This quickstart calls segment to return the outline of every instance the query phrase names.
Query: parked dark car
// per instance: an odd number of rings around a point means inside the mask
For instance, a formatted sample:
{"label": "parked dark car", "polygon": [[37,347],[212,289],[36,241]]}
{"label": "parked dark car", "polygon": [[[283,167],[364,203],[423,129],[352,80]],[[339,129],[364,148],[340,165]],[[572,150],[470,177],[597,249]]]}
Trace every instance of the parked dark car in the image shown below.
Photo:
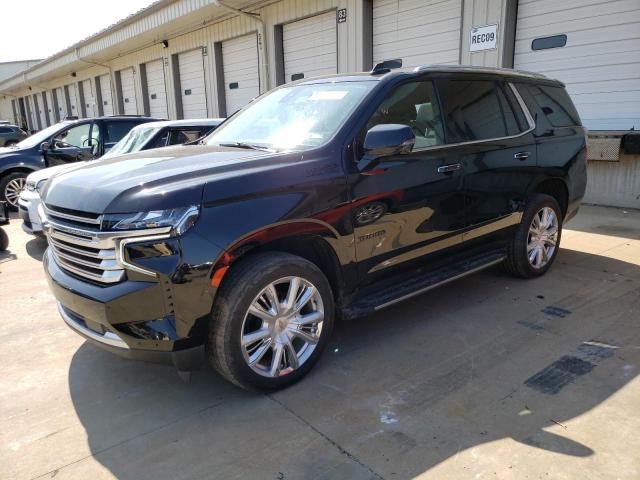
{"label": "parked dark car", "polygon": [[126,116],[62,121],[38,132],[16,144],[6,148],[0,148],[0,199],[8,202],[12,208],[16,208],[20,192],[25,187],[26,177],[35,170],[72,162],[88,160],[102,156],[136,125],[155,120],[148,117]]}
{"label": "parked dark car", "polygon": [[13,145],[27,138],[29,134],[18,126],[7,124],[0,124],[0,147],[5,147]]}
{"label": "parked dark car", "polygon": [[576,214],[586,186],[585,131],[563,84],[539,75],[508,70],[465,67],[421,67],[411,71],[390,71],[384,63],[369,73],[307,79],[277,88],[245,107],[204,140],[206,144],[142,152],[124,161],[106,159],[51,179],[45,186],[43,214],[50,243],[44,261],[47,277],[65,323],[95,344],[127,358],[172,362],[180,371],[190,371],[205,358],[228,380],[249,389],[279,389],[301,378],[311,369],[329,340],[335,317],[350,318],[374,312],[457,278],[500,263],[515,276],[530,278],[545,274],[557,255],[563,224]]}

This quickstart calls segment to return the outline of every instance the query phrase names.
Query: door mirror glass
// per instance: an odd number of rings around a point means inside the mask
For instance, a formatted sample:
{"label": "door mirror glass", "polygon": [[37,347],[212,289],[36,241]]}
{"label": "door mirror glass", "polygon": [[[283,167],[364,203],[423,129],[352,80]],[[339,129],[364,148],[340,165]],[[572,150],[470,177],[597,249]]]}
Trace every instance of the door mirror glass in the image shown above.
{"label": "door mirror glass", "polygon": [[51,145],[50,143],[45,141],[46,142],[42,142],[40,146],[41,151],[45,152],[46,151],[50,149]]}
{"label": "door mirror glass", "polygon": [[379,124],[369,129],[364,140],[363,149],[367,155],[378,157],[387,155],[406,154],[410,153],[415,143],[416,138],[414,132],[409,126],[400,124]]}

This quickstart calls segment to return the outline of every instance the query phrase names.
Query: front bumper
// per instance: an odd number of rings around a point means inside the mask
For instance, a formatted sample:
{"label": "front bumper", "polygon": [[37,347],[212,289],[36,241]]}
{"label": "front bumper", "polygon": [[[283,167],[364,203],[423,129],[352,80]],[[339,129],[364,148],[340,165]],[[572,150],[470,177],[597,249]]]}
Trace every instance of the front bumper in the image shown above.
{"label": "front bumper", "polygon": [[197,369],[204,363],[204,336],[200,330],[193,328],[183,328],[187,320],[177,321],[178,312],[171,311],[166,299],[174,294],[169,282],[151,278],[147,281],[129,280],[110,285],[98,285],[79,278],[58,266],[49,247],[43,259],[47,281],[58,303],[59,312],[67,325],[90,342],[105,350],[125,358],[174,365],[179,371],[189,371]]}
{"label": "front bumper", "polygon": [[18,200],[19,213],[23,221],[22,228],[26,233],[36,235],[44,233],[40,217],[38,213],[38,207],[41,203],[41,199],[39,195],[36,191],[30,191],[26,189],[22,191]]}

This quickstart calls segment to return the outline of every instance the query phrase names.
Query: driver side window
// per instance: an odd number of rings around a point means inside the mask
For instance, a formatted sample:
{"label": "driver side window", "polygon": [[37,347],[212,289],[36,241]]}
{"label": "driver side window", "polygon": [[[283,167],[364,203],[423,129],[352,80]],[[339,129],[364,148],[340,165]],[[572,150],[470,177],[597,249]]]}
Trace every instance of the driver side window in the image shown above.
{"label": "driver side window", "polygon": [[88,145],[90,136],[90,123],[86,123],[72,127],[60,133],[54,137],[53,142],[54,148],[61,148],[76,147],[81,148]]}
{"label": "driver side window", "polygon": [[402,124],[411,127],[416,138],[414,149],[444,144],[444,137],[442,119],[432,81],[418,81],[403,84],[394,89],[382,102],[367,124],[366,130],[380,124]]}

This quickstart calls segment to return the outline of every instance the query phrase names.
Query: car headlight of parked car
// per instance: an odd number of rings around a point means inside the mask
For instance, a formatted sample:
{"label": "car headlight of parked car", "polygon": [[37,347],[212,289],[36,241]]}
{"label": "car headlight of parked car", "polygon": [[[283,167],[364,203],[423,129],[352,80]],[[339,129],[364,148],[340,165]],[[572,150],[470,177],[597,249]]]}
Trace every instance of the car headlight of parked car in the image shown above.
{"label": "car headlight of parked car", "polygon": [[176,235],[181,235],[187,231],[196,221],[199,215],[199,210],[198,206],[188,206],[179,208],[149,211],[125,214],[105,214],[103,217],[103,229],[108,230],[129,230],[152,229],[167,227],[172,227],[173,231]]}

